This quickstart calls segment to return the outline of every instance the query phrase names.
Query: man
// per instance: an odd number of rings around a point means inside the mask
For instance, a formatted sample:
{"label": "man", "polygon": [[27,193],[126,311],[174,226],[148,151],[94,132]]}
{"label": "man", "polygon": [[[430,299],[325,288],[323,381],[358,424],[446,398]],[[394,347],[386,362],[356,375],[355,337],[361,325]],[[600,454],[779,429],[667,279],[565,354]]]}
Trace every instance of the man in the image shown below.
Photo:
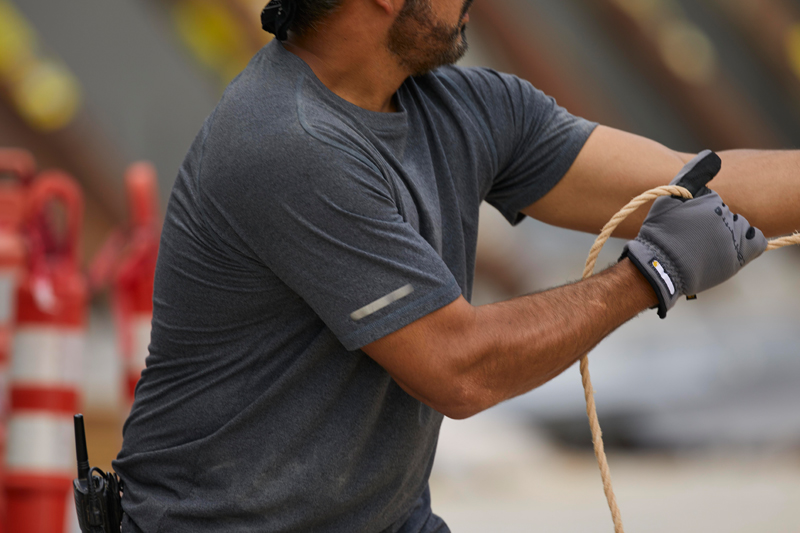
{"label": "man", "polygon": [[595,233],[632,196],[673,179],[693,156],[675,153],[651,141],[574,118],[524,81],[488,70],[450,67],[465,51],[469,0],[297,0],[268,11],[265,25],[282,38],[267,45],[229,88],[198,136],[180,170],[167,211],[156,278],[151,350],[124,433],[124,446],[114,467],[126,483],[124,532],[245,531],[447,532],[446,524],[431,511],[427,484],[442,416],[465,418],[540,385],[559,374],[619,325],[654,305],[663,316],[678,298],[723,281],[764,250],[766,239],[748,220],[768,234],[784,234],[800,226],[797,153],[723,152],[723,169],[710,184],[731,207],[701,185],[718,171],[714,154],[703,154],[684,169],[684,180],[700,197],[691,201],[663,198],[645,223],[643,213],[630,218],[617,232],[632,239],[624,259],[593,279],[478,309],[470,304],[479,204],[487,200],[515,224],[526,215],[563,227]]}

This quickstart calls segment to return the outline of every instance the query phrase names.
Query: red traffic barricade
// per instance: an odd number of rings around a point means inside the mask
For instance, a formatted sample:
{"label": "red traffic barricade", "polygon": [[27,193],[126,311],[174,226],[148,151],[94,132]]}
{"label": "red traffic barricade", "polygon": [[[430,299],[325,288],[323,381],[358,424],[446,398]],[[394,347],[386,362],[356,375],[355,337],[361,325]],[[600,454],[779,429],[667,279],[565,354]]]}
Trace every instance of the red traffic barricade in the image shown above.
{"label": "red traffic barricade", "polygon": [[158,194],[156,170],[151,163],[140,162],[132,165],[126,170],[125,183],[129,209],[129,223],[125,229],[115,231],[93,261],[90,271],[90,279],[94,288],[98,289],[110,284],[112,288],[112,300],[119,343],[124,365],[128,406],[132,403],[137,382],[145,365],[150,339],[153,304],[153,284],[160,237],[160,220],[158,212]]}
{"label": "red traffic barricade", "polygon": [[4,465],[9,409],[9,371],[11,343],[16,313],[16,293],[18,284],[24,270],[25,256],[25,247],[21,232],[24,204],[24,190],[36,171],[35,160],[29,152],[20,149],[0,148],[0,208],[0,459],[0,518],[0,533],[4,531],[6,510],[3,486],[4,482]]}
{"label": "red traffic barricade", "polygon": [[28,269],[17,291],[17,321],[12,350],[11,379],[11,412],[8,438],[6,492],[8,507],[8,533],[59,533],[64,530],[66,507],[75,473],[75,463],[72,415],[78,411],[87,297],[87,287],[78,267],[78,243],[82,224],[83,200],[79,187],[67,174],[49,170],[38,177],[29,189],[25,211],[25,230],[29,245]]}

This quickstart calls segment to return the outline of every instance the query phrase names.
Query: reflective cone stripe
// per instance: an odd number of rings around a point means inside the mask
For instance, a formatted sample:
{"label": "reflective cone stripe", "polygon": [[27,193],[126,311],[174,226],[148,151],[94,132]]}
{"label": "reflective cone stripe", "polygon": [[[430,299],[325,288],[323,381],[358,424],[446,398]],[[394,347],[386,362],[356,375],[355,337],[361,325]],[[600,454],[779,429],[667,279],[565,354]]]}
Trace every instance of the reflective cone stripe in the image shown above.
{"label": "reflective cone stripe", "polygon": [[76,391],[80,386],[82,371],[82,359],[84,339],[82,331],[71,328],[59,327],[39,327],[23,323],[24,316],[21,316],[14,340],[14,359],[12,365],[12,378],[16,386],[23,386],[30,383],[58,387],[65,387]]}
{"label": "reflective cone stripe", "polygon": [[32,477],[41,476],[49,479],[49,485],[55,485],[59,482],[68,489],[75,472],[75,459],[72,417],[74,413],[58,412],[54,413],[34,410],[23,410],[15,413],[9,424],[11,438],[8,444],[8,482],[10,486],[19,487],[31,486]]}

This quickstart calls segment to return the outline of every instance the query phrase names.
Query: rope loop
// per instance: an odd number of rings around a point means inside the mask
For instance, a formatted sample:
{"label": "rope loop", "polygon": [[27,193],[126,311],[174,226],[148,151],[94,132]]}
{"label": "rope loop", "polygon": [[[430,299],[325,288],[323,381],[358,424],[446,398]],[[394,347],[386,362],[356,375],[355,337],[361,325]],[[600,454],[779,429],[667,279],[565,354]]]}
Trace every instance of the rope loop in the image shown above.
{"label": "rope loop", "polygon": [[[610,470],[605,452],[594,396],[594,392],[589,371],[588,360],[588,353],[580,358],[580,368],[586,403],[586,410],[589,421],[594,449],[600,470],[604,490],[615,528],[615,533],[624,533],[621,515],[616,499],[612,484]],[[643,205],[661,196],[679,196],[684,198],[691,199],[692,195],[688,190],[680,186],[668,185],[652,189],[634,198],[623,208],[606,224],[594,243],[587,259],[582,279],[586,279],[592,276],[600,252],[607,241],[620,224],[631,214]],[[779,238],[769,241],[767,251],[775,250],[789,245],[800,245],[800,231],[792,235]]]}

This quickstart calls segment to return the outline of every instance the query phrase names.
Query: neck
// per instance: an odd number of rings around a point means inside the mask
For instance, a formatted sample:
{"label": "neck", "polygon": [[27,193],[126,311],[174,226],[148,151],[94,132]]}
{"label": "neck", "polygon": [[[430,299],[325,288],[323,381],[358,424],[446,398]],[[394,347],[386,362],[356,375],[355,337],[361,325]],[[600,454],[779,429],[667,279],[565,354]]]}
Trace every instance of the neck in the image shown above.
{"label": "neck", "polygon": [[331,16],[316,30],[310,30],[301,35],[290,33],[288,40],[283,43],[286,49],[306,62],[321,82],[336,95],[353,104],[368,110],[382,112],[396,112],[393,96],[409,74],[398,63],[396,58],[379,38],[386,34],[374,21],[358,20],[358,14],[350,12],[346,7],[352,3],[344,2],[342,8]]}

